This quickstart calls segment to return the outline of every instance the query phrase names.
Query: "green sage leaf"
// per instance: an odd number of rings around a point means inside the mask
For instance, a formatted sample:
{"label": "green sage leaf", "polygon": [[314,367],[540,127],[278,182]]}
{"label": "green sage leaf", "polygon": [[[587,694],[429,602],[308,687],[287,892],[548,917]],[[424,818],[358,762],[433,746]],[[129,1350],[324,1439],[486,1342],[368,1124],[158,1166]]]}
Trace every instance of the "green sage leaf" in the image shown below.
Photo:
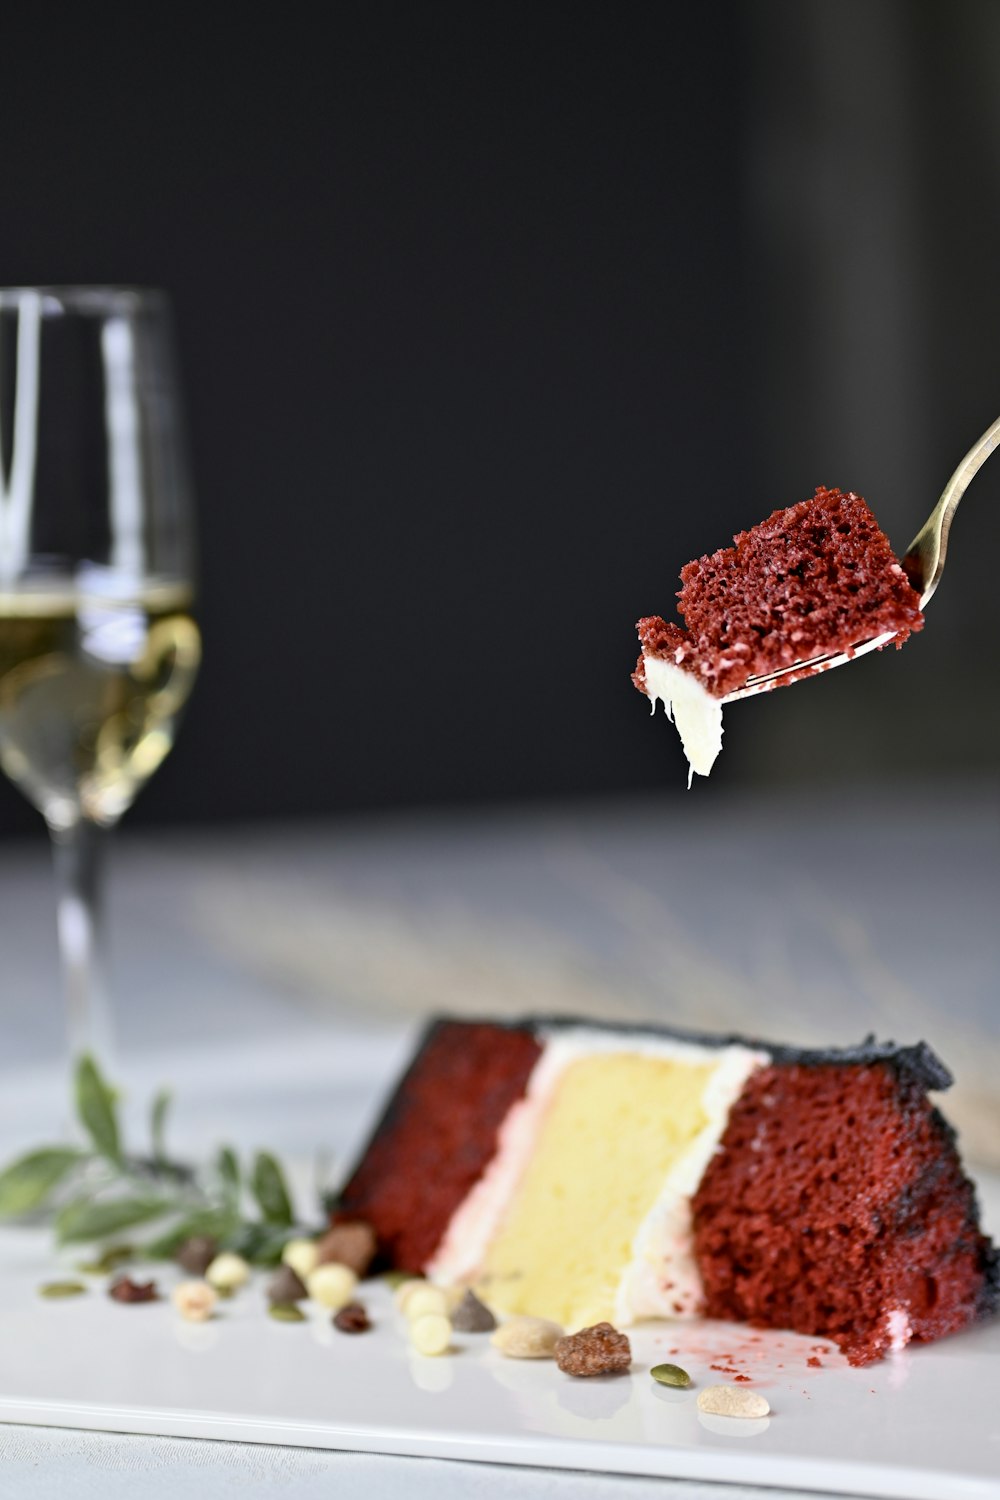
{"label": "green sage leaf", "polygon": [[177,1221],[167,1231],[143,1245],[143,1254],[145,1258],[157,1260],[173,1258],[183,1243],[194,1236],[211,1236],[221,1241],[234,1232],[238,1222],[231,1210],[206,1208],[192,1213]]}
{"label": "green sage leaf", "polygon": [[129,1244],[115,1244],[109,1246],[95,1259],[76,1263],[76,1268],[82,1275],[107,1275],[135,1258],[137,1253],[135,1247]]}
{"label": "green sage leaf", "polygon": [[221,1248],[238,1254],[257,1267],[272,1267],[280,1264],[282,1251],[289,1238],[288,1227],[265,1223],[247,1223],[242,1224],[223,1240]]}
{"label": "green sage leaf", "polygon": [[234,1201],[238,1200],[241,1187],[241,1173],[238,1158],[231,1147],[225,1146],[219,1150],[216,1161],[216,1168],[223,1185],[227,1193]]}
{"label": "green sage leaf", "polygon": [[102,1201],[81,1198],[68,1203],[56,1217],[55,1225],[57,1241],[61,1244],[100,1240],[123,1229],[149,1221],[162,1215],[171,1206],[168,1201],[158,1198],[132,1196]]}
{"label": "green sage leaf", "polygon": [[165,1134],[166,1117],[172,1101],[172,1094],[169,1089],[161,1088],[155,1096],[151,1108],[150,1124],[152,1155],[155,1162],[162,1165],[166,1161]]}
{"label": "green sage leaf", "polygon": [[12,1217],[24,1214],[42,1205],[58,1185],[64,1181],[74,1169],[88,1159],[86,1154],[76,1149],[64,1147],[39,1148],[17,1159],[0,1173],[0,1217]]}
{"label": "green sage leaf", "polygon": [[251,1189],[265,1219],[271,1224],[290,1226],[295,1222],[292,1205],[282,1169],[274,1157],[267,1152],[259,1152],[255,1159],[251,1183]]}
{"label": "green sage leaf", "polygon": [[99,1154],[120,1165],[122,1157],[120,1142],[115,1093],[103,1078],[93,1058],[84,1054],[77,1063],[75,1079],[76,1105],[78,1115]]}

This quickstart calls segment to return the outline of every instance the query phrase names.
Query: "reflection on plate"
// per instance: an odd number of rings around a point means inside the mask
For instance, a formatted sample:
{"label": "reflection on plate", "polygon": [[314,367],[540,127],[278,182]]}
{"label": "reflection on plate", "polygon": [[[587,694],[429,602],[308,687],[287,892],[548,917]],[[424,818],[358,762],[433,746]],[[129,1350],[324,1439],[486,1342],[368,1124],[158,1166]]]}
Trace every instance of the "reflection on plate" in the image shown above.
{"label": "reflection on plate", "polygon": [[[168,1301],[130,1306],[111,1303],[97,1281],[88,1296],[55,1303],[39,1298],[37,1288],[55,1269],[43,1233],[7,1230],[0,1234],[0,1417],[29,1423],[631,1473],[930,1500],[995,1499],[1000,1448],[1000,1404],[983,1396],[1000,1388],[1000,1321],[861,1370],[852,1370],[827,1341],[721,1323],[649,1324],[631,1331],[634,1361],[631,1374],[584,1381],[565,1376],[550,1362],[505,1360],[483,1336],[455,1335],[455,1353],[435,1359],[411,1351],[386,1285],[375,1282],[362,1288],[374,1325],[370,1334],[339,1336],[318,1308],[301,1325],[276,1323],[265,1315],[264,1278],[229,1302],[207,1326],[181,1325]],[[696,1410],[698,1389],[739,1379],[768,1397],[773,1414],[756,1422],[709,1416]],[[695,1383],[690,1390],[669,1390],[650,1379],[649,1367],[669,1359],[689,1369]],[[159,1277],[165,1291],[176,1277],[169,1266]]]}

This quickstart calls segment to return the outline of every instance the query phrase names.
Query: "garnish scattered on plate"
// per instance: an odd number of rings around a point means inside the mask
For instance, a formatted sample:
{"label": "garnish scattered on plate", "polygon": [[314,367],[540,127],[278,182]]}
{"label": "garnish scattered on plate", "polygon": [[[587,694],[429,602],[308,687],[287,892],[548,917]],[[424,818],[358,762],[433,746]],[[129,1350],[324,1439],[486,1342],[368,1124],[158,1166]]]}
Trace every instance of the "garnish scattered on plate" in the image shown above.
{"label": "garnish scattered on plate", "polygon": [[0,1171],[0,1220],[51,1219],[57,1245],[102,1244],[127,1231],[142,1230],[139,1244],[112,1245],[78,1267],[82,1274],[107,1274],[132,1259],[173,1259],[181,1250],[211,1252],[199,1273],[221,1254],[262,1266],[279,1265],[282,1252],[298,1226],[282,1166],[272,1154],[262,1151],[245,1167],[231,1147],[222,1146],[207,1165],[191,1166],[169,1157],[166,1144],[166,1126],[172,1094],[160,1089],[151,1104],[148,1152],[127,1151],[119,1122],[119,1093],[102,1075],[94,1059],[86,1054],[75,1064],[73,1083],[74,1106],[86,1143],[81,1145],[44,1145],[23,1154]]}

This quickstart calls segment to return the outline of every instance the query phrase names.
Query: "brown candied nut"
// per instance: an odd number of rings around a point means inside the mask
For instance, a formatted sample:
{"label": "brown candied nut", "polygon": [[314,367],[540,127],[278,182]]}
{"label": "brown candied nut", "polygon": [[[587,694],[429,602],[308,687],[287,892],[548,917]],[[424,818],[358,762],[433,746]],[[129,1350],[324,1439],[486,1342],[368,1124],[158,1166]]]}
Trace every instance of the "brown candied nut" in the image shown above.
{"label": "brown candied nut", "polygon": [[208,1267],[218,1254],[218,1240],[212,1235],[192,1235],[183,1241],[175,1253],[175,1259],[181,1267],[198,1278],[203,1276]]}
{"label": "brown candied nut", "polygon": [[121,1276],[111,1283],[108,1290],[108,1295],[114,1300],[124,1303],[132,1303],[149,1302],[158,1298],[158,1291],[154,1281],[143,1283],[137,1282],[126,1276]]}
{"label": "brown candied nut", "polygon": [[555,1356],[558,1367],[565,1373],[580,1377],[628,1371],[631,1364],[631,1349],[629,1339],[605,1321],[583,1329],[574,1334],[562,1337],[555,1345]]}
{"label": "brown candied nut", "polygon": [[376,1235],[371,1226],[363,1221],[346,1221],[331,1227],[317,1242],[318,1256],[317,1264],[336,1263],[348,1266],[360,1280],[365,1275],[374,1257],[377,1247]]}
{"label": "brown candied nut", "polygon": [[334,1316],[332,1320],[334,1327],[342,1332],[352,1334],[360,1333],[370,1330],[371,1324],[366,1309],[361,1303],[352,1302],[340,1309]]}

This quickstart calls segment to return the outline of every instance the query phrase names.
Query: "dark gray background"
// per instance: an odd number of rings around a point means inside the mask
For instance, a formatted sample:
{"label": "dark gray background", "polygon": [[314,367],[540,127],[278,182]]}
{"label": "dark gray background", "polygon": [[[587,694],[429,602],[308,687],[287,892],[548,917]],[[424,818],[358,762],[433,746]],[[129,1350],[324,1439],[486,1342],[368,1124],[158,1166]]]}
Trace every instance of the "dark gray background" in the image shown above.
{"label": "dark gray background", "polygon": [[[195,25],[161,9],[112,27],[87,11],[5,14],[0,121],[0,282],[130,281],[166,285],[177,309],[201,504],[205,669],[176,750],[129,821],[204,819],[685,786],[680,747],[629,686],[639,614],[671,611],[681,564],[823,483],[864,492],[899,551],[905,549],[960,455],[1000,412],[1000,100],[1000,9],[988,0],[745,0],[705,5],[338,4],[253,18],[247,8],[206,9]],[[1000,469],[985,469],[959,515],[947,574],[922,635],[895,653],[729,711],[719,787],[983,772],[997,765],[995,612]],[[32,827],[38,818],[6,784],[0,790],[0,829]]]}

